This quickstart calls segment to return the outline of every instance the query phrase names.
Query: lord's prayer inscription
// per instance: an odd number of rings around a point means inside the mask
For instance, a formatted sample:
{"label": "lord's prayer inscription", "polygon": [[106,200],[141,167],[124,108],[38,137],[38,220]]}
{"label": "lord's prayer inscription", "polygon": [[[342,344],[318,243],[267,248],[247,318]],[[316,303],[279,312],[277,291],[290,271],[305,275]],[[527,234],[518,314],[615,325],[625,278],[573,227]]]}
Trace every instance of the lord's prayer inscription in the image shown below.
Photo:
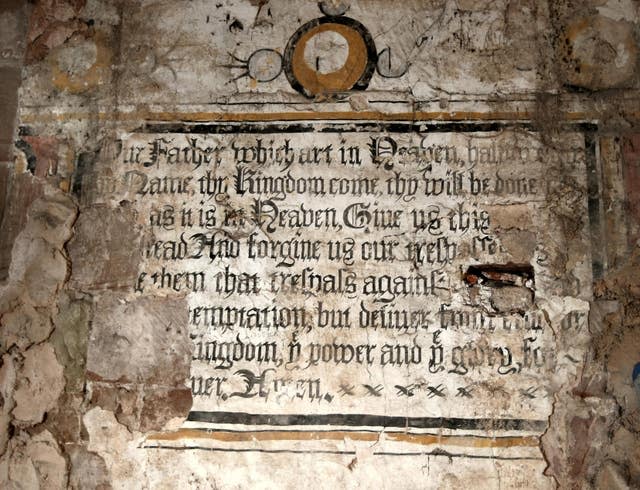
{"label": "lord's prayer inscription", "polygon": [[[335,416],[330,425],[370,425],[371,417],[405,417],[412,420],[443,419],[529,421],[538,432],[551,407],[549,375],[565,367],[570,352],[559,352],[554,332],[567,331],[576,338],[576,356],[586,332],[586,304],[564,293],[566,278],[559,278],[553,268],[563,247],[556,244],[565,213],[587,214],[585,137],[579,132],[566,133],[551,145],[526,129],[454,132],[414,126],[375,128],[351,124],[276,126],[254,128],[213,126],[203,133],[134,133],[124,135],[109,197],[133,201],[145,233],[141,252],[144,259],[133,288],[140,295],[187,295],[190,307],[186,316],[193,345],[191,385],[193,400],[191,424],[215,424],[225,414],[245,413],[271,417],[265,426],[283,416],[313,417],[303,423],[324,425],[320,417]],[[589,283],[591,263],[574,263],[570,277],[584,286]],[[578,223],[577,238],[588,244],[587,222]]]}

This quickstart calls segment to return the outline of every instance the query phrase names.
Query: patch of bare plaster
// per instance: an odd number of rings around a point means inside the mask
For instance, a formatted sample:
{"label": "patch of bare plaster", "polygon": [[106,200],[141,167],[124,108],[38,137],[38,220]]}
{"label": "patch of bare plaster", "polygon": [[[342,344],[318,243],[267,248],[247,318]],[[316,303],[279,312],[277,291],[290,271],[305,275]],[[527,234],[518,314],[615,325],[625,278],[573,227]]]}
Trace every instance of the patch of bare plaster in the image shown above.
{"label": "patch of bare plaster", "polygon": [[[547,389],[553,393],[553,407],[548,420],[548,427],[541,439],[540,447],[547,463],[545,474],[554,478],[558,488],[578,488],[587,478],[592,469],[590,463],[592,457],[597,454],[606,435],[602,422],[615,416],[615,405],[605,398],[601,398],[603,384],[595,375],[597,371],[589,345],[590,340],[586,318],[590,306],[588,302],[573,298],[567,297],[558,305],[545,304],[545,310],[554,332],[555,350],[564,354],[555,356],[553,374],[548,380]],[[579,312],[583,320],[574,322],[572,328],[568,327],[567,319],[576,317],[574,312]]]}
{"label": "patch of bare plaster", "polygon": [[490,303],[494,310],[498,312],[524,312],[533,306],[533,291],[527,287],[507,286],[491,290]]}
{"label": "patch of bare plaster", "polygon": [[[44,326],[33,325],[34,317],[38,316],[33,308],[48,306],[67,277],[67,261],[63,247],[70,237],[72,225],[76,217],[76,208],[71,198],[59,191],[48,189],[44,196],[35,201],[29,210],[27,224],[13,244],[11,264],[9,270],[9,279],[0,289],[0,322],[4,327],[9,320],[18,324],[7,327],[7,331],[19,335],[30,333],[22,331],[30,323],[35,342],[44,335],[49,327],[44,320],[37,318],[39,322],[45,322]],[[23,304],[27,304],[22,313],[8,318],[4,316],[11,309]]]}
{"label": "patch of bare plaster", "polygon": [[500,232],[498,235],[502,248],[513,258],[514,262],[521,263],[531,263],[534,259],[537,244],[535,238],[535,233],[530,231],[518,230],[519,231]]}
{"label": "patch of bare plaster", "polygon": [[110,411],[95,407],[87,412],[83,418],[83,423],[86,429],[89,440],[86,450],[99,455],[103,458],[111,474],[110,481],[119,483],[122,488],[137,488],[144,487],[146,482],[144,458],[139,453],[136,443],[136,435],[131,432],[117,421],[114,414]]}
{"label": "patch of bare plaster", "polygon": [[117,25],[121,20],[117,6],[102,0],[88,0],[83,12],[84,17],[93,19],[95,22],[99,22],[108,25]]}
{"label": "patch of bare plaster", "polygon": [[532,211],[526,204],[511,204],[507,206],[502,205],[494,206],[489,205],[484,208],[491,214],[491,222],[492,228],[501,230],[524,229],[528,229],[533,226]]}
{"label": "patch of bare plaster", "polygon": [[60,69],[71,76],[84,73],[91,68],[96,61],[97,57],[97,48],[95,43],[91,40],[79,39],[74,42],[70,42],[62,49],[57,54],[57,62]]}
{"label": "patch of bare plaster", "polygon": [[49,431],[43,431],[30,438],[27,433],[22,433],[11,440],[11,455],[7,465],[7,472],[3,476],[5,481],[0,480],[0,486],[9,490],[28,489],[54,490],[66,488],[67,484],[67,466],[65,458],[61,455],[59,446]]}
{"label": "patch of bare plaster", "polygon": [[51,244],[64,244],[71,238],[72,232],[72,226],[76,218],[76,206],[70,197],[62,192],[52,189],[48,189],[43,197],[34,202],[29,211],[29,233],[35,237],[41,237]]}
{"label": "patch of bare plaster", "polygon": [[486,209],[491,217],[491,226],[497,237],[502,248],[509,256],[514,263],[533,263],[537,244],[536,235],[533,230],[532,211],[526,204],[512,204],[508,206],[487,206]]}
{"label": "patch of bare plaster", "polygon": [[637,347],[640,342],[638,327],[640,323],[640,310],[637,299],[640,294],[640,282],[637,275],[640,257],[636,251],[629,259],[597,285],[596,294],[598,299],[594,304],[593,332],[594,366],[602,373],[603,379],[600,396],[613,406],[614,415],[600,422],[604,436],[599,440],[589,442],[599,450],[594,451],[590,465],[593,470],[587,474],[595,485],[607,485],[599,488],[637,488],[640,484],[640,392],[637,379],[633,378],[634,368],[640,360]]}
{"label": "patch of bare plaster", "polygon": [[633,367],[638,361],[640,357],[638,354],[638,345],[640,345],[640,333],[636,325],[633,325],[616,332],[614,337],[609,340],[610,344],[606,365],[610,389],[614,395],[619,404],[629,410],[636,410],[640,409],[640,395],[632,377]]}
{"label": "patch of bare plaster", "polygon": [[[617,427],[611,439],[612,444],[608,448],[608,457],[621,465],[624,471],[623,472],[627,477],[628,484],[637,486],[640,479],[640,441],[638,437],[638,430],[637,419],[632,423],[626,422]],[[631,418],[637,417],[638,413],[636,412]]]}
{"label": "patch of bare plaster", "polygon": [[607,461],[600,470],[596,478],[596,488],[611,490],[628,490],[631,488],[627,483],[627,477],[625,474],[624,468],[612,461]]}
{"label": "patch of bare plaster", "polygon": [[542,448],[548,464],[545,474],[553,476],[560,488],[572,488],[592,478],[598,466],[591,464],[605,448],[607,443],[607,432],[606,421],[616,419],[616,406],[609,400],[596,397],[577,398],[569,393],[559,390],[555,397],[554,410],[549,420],[549,429],[542,438]]}
{"label": "patch of bare plaster", "polygon": [[20,237],[15,241],[20,250],[17,254],[14,246],[14,255],[19,257],[11,262],[10,276],[20,277],[25,289],[25,294],[35,305],[45,305],[53,299],[61,283],[65,280],[67,273],[67,262],[62,252],[54,248],[42,238]]}
{"label": "patch of bare plaster", "polygon": [[[64,374],[66,359],[57,357],[56,347],[48,341],[52,336],[59,294],[69,274],[69,264],[64,246],[71,236],[78,209],[71,197],[54,188],[45,186],[42,195],[31,204],[26,212],[27,222],[14,241],[8,279],[0,288],[0,343],[5,353],[0,371],[2,398],[0,449],[4,452],[1,488],[65,488],[67,484],[66,461],[60,450],[61,444],[78,439],[80,424],[74,421],[81,407],[81,399],[64,395],[65,383]],[[43,422],[38,428],[23,432],[18,428],[32,427]],[[6,439],[10,437],[11,441],[7,446]]]}
{"label": "patch of bare plaster", "polygon": [[639,290],[637,272],[639,259],[637,253],[598,283],[595,292],[596,299],[591,303],[589,326],[592,337],[590,349],[578,378],[572,389],[558,389],[549,429],[542,439],[542,446],[548,465],[547,474],[553,475],[561,488],[588,484],[595,488],[609,488],[616,489],[637,488],[640,483],[640,396],[632,376],[634,365],[638,362],[637,347],[640,341],[637,327],[640,316],[637,300]]}
{"label": "patch of bare plaster", "polygon": [[[5,353],[14,347],[3,359],[3,426],[7,432],[11,422],[10,415],[14,417],[17,425],[26,426],[40,423],[48,412],[55,409],[57,401],[64,388],[63,368],[57,359],[53,347],[46,342],[53,328],[51,317],[52,303],[67,276],[67,260],[63,247],[71,235],[71,228],[76,216],[76,206],[70,198],[59,191],[47,189],[42,197],[33,202],[27,213],[28,221],[14,243],[8,281],[0,289],[0,343]],[[15,393],[11,394],[15,384]]]}
{"label": "patch of bare plaster", "polygon": [[54,408],[58,399],[64,388],[63,368],[57,360],[53,347],[49,344],[42,344],[31,347],[24,354],[24,362],[18,374],[18,384],[14,396],[16,405],[12,413],[19,425],[33,425],[42,421],[46,412]]}
{"label": "patch of bare plaster", "polygon": [[133,432],[146,432],[162,430],[173,430],[179,428],[192,406],[191,390],[186,387],[157,387],[137,385],[130,385],[123,386],[115,383],[93,382],[90,386],[90,394],[89,407],[96,406],[113,413],[117,421]]}
{"label": "patch of bare plaster", "polygon": [[75,490],[81,490],[90,488],[96,490],[110,490],[112,487],[110,481],[110,474],[104,460],[97,454],[89,451],[85,448],[81,446],[75,446],[69,450],[70,465],[69,486]]}
{"label": "patch of bare plaster", "polygon": [[364,94],[354,94],[349,96],[348,100],[351,107],[354,111],[363,111],[371,109],[367,98]]}
{"label": "patch of bare plaster", "polygon": [[138,298],[128,302],[114,294],[109,293],[96,298],[95,316],[89,342],[87,365],[88,376],[94,380],[129,383],[139,383],[168,386],[182,386],[189,375],[192,350],[187,325],[187,301],[182,298]]}
{"label": "patch of bare plaster", "polygon": [[26,62],[30,64],[46,57],[50,50],[63,43],[76,32],[84,32],[88,31],[88,26],[79,19],[77,15],[85,3],[84,1],[64,2],[47,0],[37,3],[31,11],[30,27],[28,39],[29,43],[27,47]]}
{"label": "patch of bare plaster", "polygon": [[5,452],[9,438],[9,429],[12,417],[11,412],[15,405],[13,398],[13,393],[15,389],[16,377],[16,368],[14,360],[6,353],[2,358],[0,369],[0,455]]}
{"label": "patch of bare plaster", "polygon": [[139,416],[141,409],[142,402],[141,388],[137,386],[122,386],[112,383],[91,383],[90,388],[91,390],[89,403],[91,407],[96,406],[112,412],[119,423],[125,426],[131,431],[135,431],[139,429]]}
{"label": "patch of bare plaster", "polygon": [[22,349],[26,349],[32,344],[42,342],[48,338],[53,328],[53,326],[46,311],[42,312],[26,302],[20,309],[16,309],[5,314],[2,318],[2,324],[4,328],[3,336],[7,347],[15,345]]}
{"label": "patch of bare plaster", "polygon": [[185,388],[168,389],[146,390],[144,397],[140,420],[140,431],[145,432],[154,431],[168,428],[173,425],[174,429],[179,427],[184,418],[184,415],[188,413],[192,404],[191,389]]}
{"label": "patch of bare plaster", "polygon": [[[586,259],[585,250],[581,240],[585,240],[588,221],[587,213],[576,213],[576,211],[585,201],[587,193],[586,183],[582,181],[580,177],[573,174],[569,165],[558,162],[551,163],[545,168],[550,184],[548,190],[548,195],[544,206],[549,214],[549,226],[541,230],[543,238],[540,246],[545,256],[543,262],[555,280],[551,287],[556,295],[586,299],[590,299],[592,277],[584,273],[580,275],[577,272]],[[558,145],[557,136],[550,136],[547,144]],[[546,257],[552,248],[556,251],[553,259]]]}
{"label": "patch of bare plaster", "polygon": [[91,379],[89,407],[98,407],[111,412],[119,424],[126,426],[129,431],[151,431],[169,427],[174,428],[182,422],[191,408],[191,393],[185,384],[190,372],[191,344],[186,323],[187,301],[182,298],[137,298],[133,300],[126,300],[114,294],[106,294],[95,298],[95,308],[87,355],[87,377]]}
{"label": "patch of bare plaster", "polygon": [[638,50],[634,34],[634,24],[625,20],[615,20],[599,15],[590,17],[582,17],[571,21],[565,29],[566,43],[565,47],[566,51],[563,57],[566,80],[569,84],[593,90],[597,90],[630,85],[636,72]]}
{"label": "patch of bare plaster", "polygon": [[26,225],[27,221],[27,212],[33,202],[42,196],[44,187],[42,180],[33,176],[27,169],[26,158],[23,163],[21,157],[25,155],[18,151],[14,165],[14,176],[8,181],[5,200],[7,204],[2,220],[2,232],[0,236],[0,280],[6,280],[11,260],[12,249],[16,238]]}
{"label": "patch of bare plaster", "polygon": [[58,442],[62,445],[82,443],[86,438],[81,425],[81,418],[82,414],[86,408],[86,404],[84,398],[81,394],[69,393],[64,391],[58,400],[56,409],[48,413],[44,425],[55,437]]}
{"label": "patch of bare plaster", "polygon": [[62,294],[58,303],[58,314],[52,319],[56,329],[51,337],[51,342],[55,348],[57,357],[65,367],[66,392],[81,392],[84,387],[87,344],[89,334],[92,306],[90,301],[81,297],[73,297],[68,294]]}
{"label": "patch of bare plaster", "polygon": [[[70,259],[74,265],[70,282],[75,289],[88,290],[130,286],[133,282],[137,273],[140,256],[137,252],[140,238],[137,230],[135,212],[128,203],[124,202],[119,207],[113,208],[98,206],[86,208],[79,217],[75,227],[75,235],[68,245]],[[100,227],[100,231],[96,232],[97,223]]]}

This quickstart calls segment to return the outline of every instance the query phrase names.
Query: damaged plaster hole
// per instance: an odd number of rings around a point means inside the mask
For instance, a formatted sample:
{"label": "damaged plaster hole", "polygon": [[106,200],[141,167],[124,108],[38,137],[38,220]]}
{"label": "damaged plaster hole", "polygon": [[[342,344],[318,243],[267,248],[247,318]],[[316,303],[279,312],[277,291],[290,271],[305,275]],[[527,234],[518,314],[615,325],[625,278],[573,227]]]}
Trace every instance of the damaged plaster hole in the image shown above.
{"label": "damaged plaster hole", "polygon": [[489,311],[500,313],[524,313],[533,306],[535,298],[534,281],[534,271],[532,266],[528,264],[486,264],[469,266],[464,275],[464,281],[471,289],[471,296]]}
{"label": "damaged plaster hole", "polygon": [[314,70],[321,74],[327,74],[335,72],[339,70],[346,64],[349,54],[349,45],[347,40],[340,34],[334,31],[320,31],[312,37],[306,45],[304,51],[304,61]]}
{"label": "damaged plaster hole", "polygon": [[480,285],[485,285],[491,287],[499,287],[512,286],[525,287],[530,289],[534,289],[534,271],[532,266],[528,264],[485,264],[483,265],[473,265],[469,267],[464,275],[464,280],[469,286]]}

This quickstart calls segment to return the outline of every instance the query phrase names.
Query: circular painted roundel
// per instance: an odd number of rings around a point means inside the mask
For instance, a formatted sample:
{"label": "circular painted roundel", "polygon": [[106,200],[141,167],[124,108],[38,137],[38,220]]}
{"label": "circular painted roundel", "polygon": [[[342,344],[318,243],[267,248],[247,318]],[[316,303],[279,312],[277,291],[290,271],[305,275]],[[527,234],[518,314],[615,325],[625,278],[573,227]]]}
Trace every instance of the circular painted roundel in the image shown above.
{"label": "circular painted roundel", "polygon": [[366,89],[373,74],[377,60],[377,53],[373,39],[367,29],[360,23],[353,19],[342,16],[332,17],[328,16],[310,21],[299,28],[290,39],[284,52],[284,71],[293,89],[309,97],[323,94]]}
{"label": "circular painted roundel", "polygon": [[282,59],[280,54],[274,50],[270,49],[260,49],[251,54],[246,63],[248,75],[252,78],[260,82],[268,82],[274,80],[282,72]]}

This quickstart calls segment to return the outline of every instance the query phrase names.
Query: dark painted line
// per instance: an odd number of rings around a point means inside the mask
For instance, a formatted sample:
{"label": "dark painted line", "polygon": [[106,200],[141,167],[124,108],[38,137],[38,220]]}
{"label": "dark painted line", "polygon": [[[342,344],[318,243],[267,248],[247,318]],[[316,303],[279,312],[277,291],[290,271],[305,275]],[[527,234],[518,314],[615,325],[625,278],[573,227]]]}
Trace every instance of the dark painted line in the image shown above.
{"label": "dark painted line", "polygon": [[263,425],[279,427],[300,425],[305,426],[352,426],[375,427],[412,428],[432,428],[459,429],[474,430],[501,430],[544,431],[547,426],[547,420],[507,419],[477,419],[434,417],[407,417],[360,414],[324,414],[312,415],[298,414],[286,415],[254,414],[239,412],[217,412],[191,411],[186,421],[220,424]]}
{"label": "dark painted line", "polygon": [[[285,433],[308,433],[309,429],[288,429],[284,430],[280,429],[250,429],[240,430],[213,428],[196,427],[192,428],[189,427],[184,429],[208,433],[246,433],[269,433],[278,430]],[[313,432],[322,433],[340,432],[353,433],[372,433],[379,434],[381,430],[369,429],[345,429],[341,428],[325,429],[315,429],[314,427]],[[416,436],[453,437],[451,435],[429,432],[412,432],[393,430],[391,431],[384,431],[385,434],[394,434]],[[491,436],[471,434],[461,434],[454,437],[469,437],[492,440],[510,439],[515,436]]]}
{"label": "dark painted line", "polygon": [[193,445],[187,446],[173,446],[160,445],[156,446],[143,446],[144,449],[159,449],[182,450],[194,450],[192,449],[219,452],[226,452],[245,453],[249,452],[270,453],[283,453],[306,454],[327,454],[350,455],[354,455],[356,451],[343,451],[321,450],[298,450],[276,449],[271,450],[267,449],[251,448],[214,448],[210,447]]}
{"label": "dark painted line", "polygon": [[[467,122],[447,122],[415,121],[400,122],[378,121],[353,121],[345,120],[340,122],[331,121],[297,122],[268,122],[178,123],[146,123],[134,131],[140,133],[174,133],[197,134],[238,134],[242,133],[257,134],[302,133],[348,133],[371,132],[379,133],[384,131],[394,133],[450,133],[496,132],[508,129],[521,129],[531,131],[537,131],[534,123],[525,121]],[[597,125],[590,123],[570,123],[566,125],[568,130],[585,132],[597,129]]]}
{"label": "dark painted line", "polygon": [[135,132],[145,133],[175,133],[198,134],[238,134],[242,133],[255,134],[306,133],[350,133],[371,132],[380,133],[384,131],[391,133],[450,133],[495,132],[510,128],[533,130],[531,123],[501,123],[497,122],[467,123],[390,122],[366,122],[358,121],[338,123],[333,122],[329,123],[321,121],[316,123],[280,123],[276,122],[258,123],[209,123],[199,124],[177,123],[147,123]]}
{"label": "dark painted line", "polygon": [[[308,450],[266,449],[242,448],[217,448],[198,446],[179,446],[181,447],[159,445],[161,446],[144,446],[144,449],[192,450],[200,450],[216,452],[245,453],[253,452],[258,453],[293,454],[323,454],[346,455],[356,455],[355,451]],[[527,460],[542,461],[544,458],[516,456],[511,457],[507,456],[483,455],[477,455],[462,453],[451,453],[444,451],[435,450],[430,452],[386,452],[382,451],[372,453],[377,456],[438,456],[450,458],[484,459],[501,460]]]}

